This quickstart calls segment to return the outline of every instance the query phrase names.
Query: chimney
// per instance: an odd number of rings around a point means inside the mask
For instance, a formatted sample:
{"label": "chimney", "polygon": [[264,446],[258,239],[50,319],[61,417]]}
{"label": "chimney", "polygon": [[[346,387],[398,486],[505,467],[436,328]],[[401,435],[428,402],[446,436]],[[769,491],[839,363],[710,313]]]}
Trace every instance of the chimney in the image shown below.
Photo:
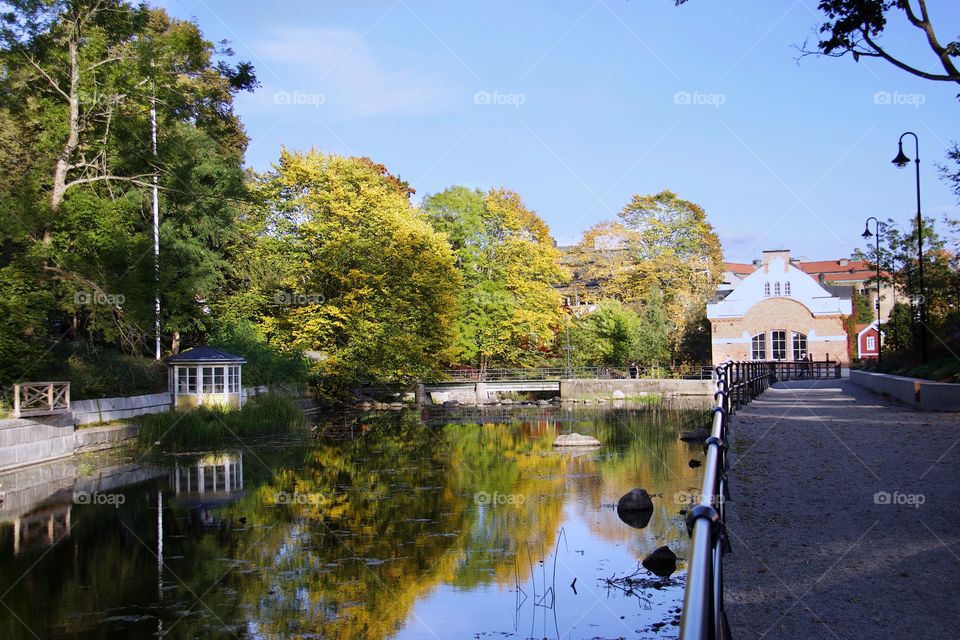
{"label": "chimney", "polygon": [[840,267],[848,266],[849,262],[849,259],[845,258],[841,258],[838,262]]}
{"label": "chimney", "polygon": [[783,260],[785,272],[789,268],[790,260],[790,253],[789,249],[780,249],[778,250],[766,250],[762,252],[763,258],[764,271],[769,273],[769,266],[771,261],[775,259]]}

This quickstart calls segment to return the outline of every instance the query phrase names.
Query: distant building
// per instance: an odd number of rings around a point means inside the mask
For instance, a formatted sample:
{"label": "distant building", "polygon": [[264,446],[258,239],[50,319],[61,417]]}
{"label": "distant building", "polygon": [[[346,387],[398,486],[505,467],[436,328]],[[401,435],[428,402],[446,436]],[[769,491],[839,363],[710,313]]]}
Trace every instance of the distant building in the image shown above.
{"label": "distant building", "polygon": [[[866,261],[843,258],[832,260],[809,261],[802,258],[792,258],[790,263],[822,284],[853,287],[858,293],[868,299],[871,308],[876,315],[877,289],[875,280],[876,272]],[[761,265],[762,261],[758,260],[751,263],[725,262],[725,280],[732,278],[737,282],[753,272]],[[894,288],[889,283],[881,283],[880,292],[880,321],[886,322],[896,300]]]}
{"label": "distant building", "polygon": [[852,312],[850,287],[839,287],[822,284],[793,264],[788,250],[763,251],[763,259],[748,274],[746,265],[732,265],[743,269],[739,275],[728,265],[726,280],[736,279],[736,284],[728,283],[718,288],[716,299],[707,305],[707,316],[711,323],[713,363],[718,364],[727,360],[838,360],[845,365],[849,363],[846,332],[842,320]]}
{"label": "distant building", "polygon": [[862,360],[865,359],[878,359],[880,343],[880,333],[877,322],[875,320],[872,324],[857,324],[857,358]]}

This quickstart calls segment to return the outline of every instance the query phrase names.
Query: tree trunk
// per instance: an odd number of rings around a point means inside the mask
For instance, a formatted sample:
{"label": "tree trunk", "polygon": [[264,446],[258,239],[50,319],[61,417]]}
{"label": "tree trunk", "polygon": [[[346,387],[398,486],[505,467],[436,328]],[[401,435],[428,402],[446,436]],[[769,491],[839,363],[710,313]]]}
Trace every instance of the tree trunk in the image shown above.
{"label": "tree trunk", "polygon": [[[67,182],[67,175],[71,165],[71,159],[79,143],[79,92],[80,76],[77,51],[77,42],[71,39],[68,45],[70,64],[70,85],[68,98],[69,112],[69,132],[67,140],[58,155],[54,172],[51,199],[51,209],[57,211],[62,203],[64,198]],[[44,232],[44,240],[49,242],[49,228]]]}

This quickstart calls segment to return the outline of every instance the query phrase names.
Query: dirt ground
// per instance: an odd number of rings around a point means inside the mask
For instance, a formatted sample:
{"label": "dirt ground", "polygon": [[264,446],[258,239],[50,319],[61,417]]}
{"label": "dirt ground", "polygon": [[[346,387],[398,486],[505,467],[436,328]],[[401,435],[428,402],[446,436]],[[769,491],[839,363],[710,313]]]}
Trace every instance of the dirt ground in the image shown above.
{"label": "dirt ground", "polygon": [[727,612],[735,639],[896,638],[960,638],[960,414],[923,413],[843,380],[778,383],[736,414],[732,422],[731,495],[727,516],[733,552],[724,560]]}

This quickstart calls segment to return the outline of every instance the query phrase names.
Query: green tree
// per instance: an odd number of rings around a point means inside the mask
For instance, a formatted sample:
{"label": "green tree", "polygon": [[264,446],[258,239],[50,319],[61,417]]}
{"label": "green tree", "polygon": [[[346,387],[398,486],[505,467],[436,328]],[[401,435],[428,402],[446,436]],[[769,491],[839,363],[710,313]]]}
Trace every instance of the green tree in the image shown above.
{"label": "green tree", "polygon": [[667,307],[660,289],[656,288],[649,292],[645,301],[637,347],[637,355],[641,362],[650,365],[660,365],[669,361],[671,354],[671,334],[673,327]]}
{"label": "green tree", "polygon": [[[595,258],[586,270],[586,279],[597,281],[600,292],[636,305],[644,303],[652,296],[665,306],[671,353],[677,358],[702,360],[709,358],[698,345],[702,342],[704,326],[704,308],[723,272],[723,261],[720,243],[702,208],[670,191],[664,191],[651,195],[635,195],[619,214],[617,222],[600,224],[586,231],[579,250],[593,253]],[[661,363],[670,358],[660,358]]]}
{"label": "green tree", "polygon": [[[6,3],[0,34],[0,124],[4,143],[0,158],[0,244],[0,268],[12,277],[27,274],[44,308],[15,330],[48,352],[42,338],[47,329],[140,353],[151,330],[157,286],[152,256],[150,189],[156,173],[161,196],[161,274],[163,322],[176,350],[179,332],[186,331],[199,341],[209,326],[204,302],[222,291],[228,248],[233,242],[238,201],[246,198],[242,162],[247,138],[231,104],[236,93],[256,86],[252,67],[245,62],[232,67],[226,61],[233,52],[207,41],[194,23],[169,18],[165,12],[119,0],[55,0],[48,2],[16,0]],[[155,107],[159,133],[157,155],[151,149],[151,107]]]}
{"label": "green tree", "polygon": [[567,277],[559,266],[559,254],[542,219],[526,207],[518,194],[502,188],[484,192],[457,186],[425,198],[422,207],[434,229],[445,234],[452,246],[463,281],[452,362],[473,365],[483,374],[489,367],[530,365],[538,361],[553,341],[562,324],[561,300],[553,286]]}
{"label": "green tree", "polygon": [[432,230],[422,214],[409,204],[409,187],[367,158],[351,158],[318,152],[292,153],[284,150],[275,169],[257,178],[254,188],[261,212],[250,219],[254,227],[259,220],[261,242],[251,255],[265,257],[269,273],[249,265],[250,290],[236,306],[257,305],[248,298],[260,296],[260,329],[273,342],[286,343],[313,355],[316,373],[323,389],[335,390],[357,381],[406,382],[430,377],[451,346],[460,280],[446,237]]}
{"label": "green tree", "polygon": [[641,319],[635,312],[616,300],[604,300],[597,304],[595,310],[575,319],[571,326],[572,354],[578,365],[587,366],[624,366],[637,362],[640,358]]}

